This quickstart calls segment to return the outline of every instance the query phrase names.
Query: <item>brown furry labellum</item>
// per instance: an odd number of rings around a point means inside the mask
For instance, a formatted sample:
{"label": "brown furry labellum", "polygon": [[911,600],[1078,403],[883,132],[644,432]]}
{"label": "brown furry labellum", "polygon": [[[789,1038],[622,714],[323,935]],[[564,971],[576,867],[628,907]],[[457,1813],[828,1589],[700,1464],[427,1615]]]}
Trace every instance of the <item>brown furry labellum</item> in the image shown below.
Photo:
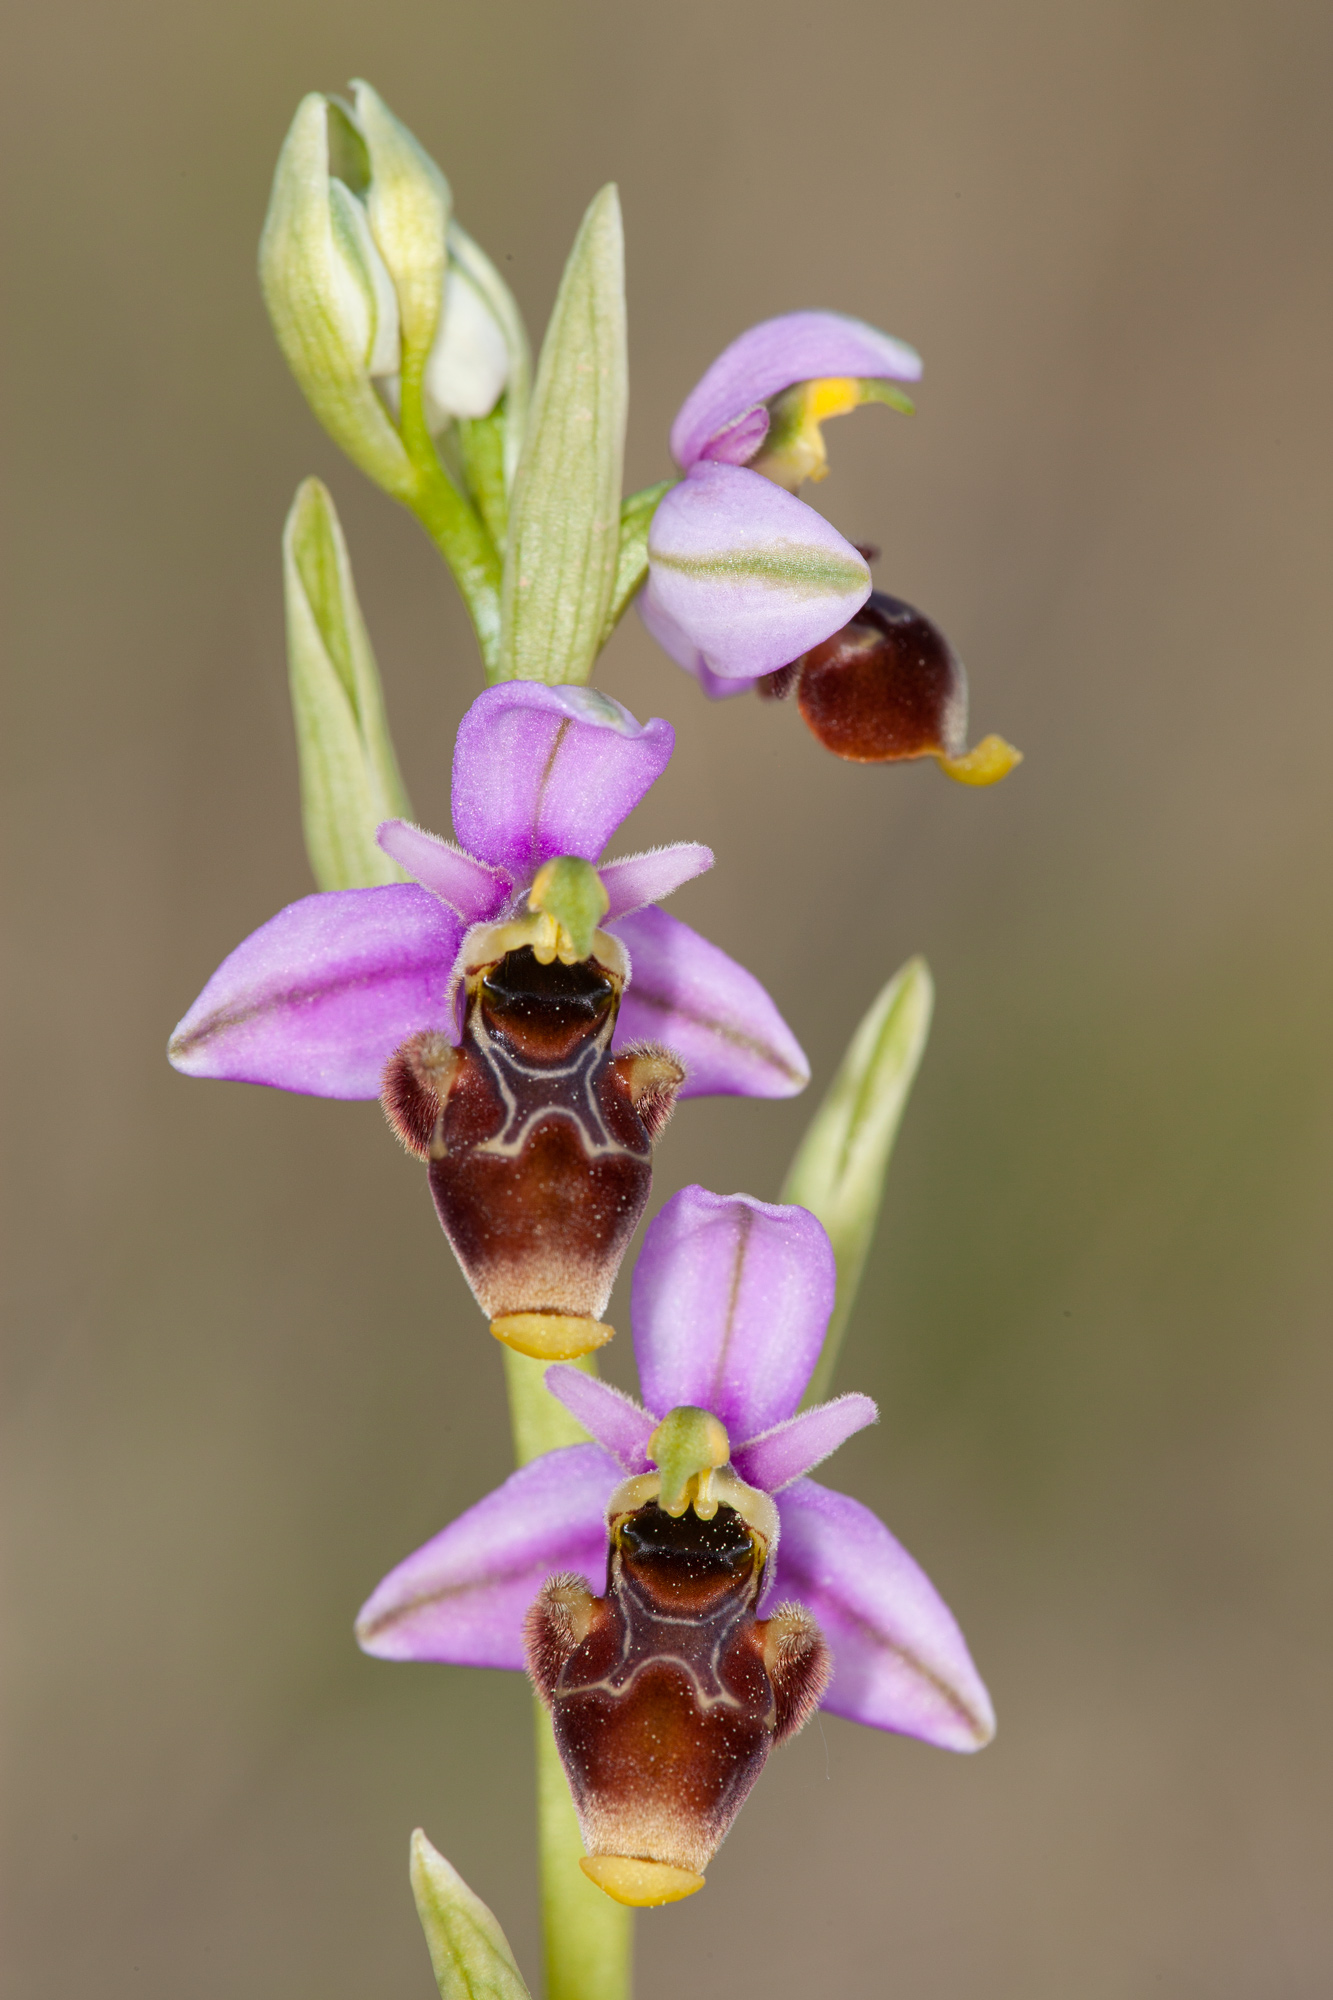
{"label": "brown furry labellum", "polygon": [[964,667],[938,626],[911,605],[875,590],[847,626],[810,651],[799,664],[798,705],[803,718],[822,743],[843,758],[860,762],[879,762],[933,756],[958,757],[964,749],[967,720],[967,682]]}
{"label": "brown furry labellum", "polygon": [[465,1033],[456,1048],[441,1033],[420,1033],[397,1050],[386,1069],[382,1096],[386,1113],[406,1146],[429,1163],[429,1180],[439,1219],[475,1296],[501,1338],[550,1358],[582,1351],[610,1335],[599,1323],[618,1267],[651,1188],[651,1148],[668,1120],[685,1070],[669,1052],[644,1043],[611,1055],[622,978],[595,956],[575,963],[542,962],[526,944],[467,972]]}
{"label": "brown furry labellum", "polygon": [[818,1704],[831,1671],[827,1648],[810,1614],[797,1604],[783,1605],[763,1620],[754,1616],[768,1544],[735,1507],[723,1504],[705,1521],[690,1507],[677,1519],[653,1501],[612,1518],[606,1595],[594,1598],[577,1575],[550,1578],[527,1618],[528,1671],[550,1714],[589,1856],[584,1871],[619,1900],[635,1903],[667,1902],[702,1886],[703,1870],[728,1830],[774,1745],[795,1734]]}

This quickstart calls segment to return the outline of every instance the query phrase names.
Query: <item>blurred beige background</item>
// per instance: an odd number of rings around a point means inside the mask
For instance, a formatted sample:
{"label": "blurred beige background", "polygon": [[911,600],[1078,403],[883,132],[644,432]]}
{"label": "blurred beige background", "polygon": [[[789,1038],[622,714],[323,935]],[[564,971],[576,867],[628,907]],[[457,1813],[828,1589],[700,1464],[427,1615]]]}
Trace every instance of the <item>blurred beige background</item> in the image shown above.
{"label": "blurred beige background", "polygon": [[[770,981],[825,1079],[872,991],[911,950],[927,953],[941,988],[935,1035],[894,1167],[885,1224],[839,1380],[880,1397],[884,1422],[841,1454],[834,1479],[881,1509],[955,1606],[999,1705],[999,1740],[973,1761],[825,1721],[776,1758],[696,1902],[640,1919],[640,1994],[893,1995],[905,2000],[1314,2000],[1333,1991],[1329,1503],[1333,1134],[1328,500],[1330,10],[1316,0],[729,1],[379,1],[48,0],[17,15],[7,80],[15,692],[10,724],[13,1311],[5,1453],[10,1533],[8,1991],[27,2000],[426,1999],[432,1983],[406,1888],[406,1836],[420,1822],[495,1907],[530,1972],[536,1964],[527,1694],[519,1679],[361,1659],[349,1623],[380,1573],[501,1476],[508,1451],[497,1358],[380,1113],[174,1076],[164,1037],[223,953],[306,888],[282,650],[278,533],[298,478],[321,472],[342,510],[417,811],[444,828],[452,728],[480,684],[465,620],[421,532],[339,459],[310,418],[267,333],[252,266],[274,156],[300,93],[366,74],[446,166],[465,222],[500,261],[538,331],[584,201],[614,176],[628,219],[633,376],[629,483],[662,476],[670,414],[718,348],[758,317],[815,303],[856,312],[921,346],[928,368],[914,423],[871,410],[832,429],[835,472],[818,498],[849,536],[883,543],[879,582],[931,610],[970,663],[975,731],[1002,730],[1028,759],[996,793],[834,763],[786,708],[706,704],[629,620],[600,679],[638,712],[675,721],[680,754],[625,840],[708,839],[721,865],[673,905]],[[687,1106],[661,1149],[658,1197],[691,1179],[772,1198],[811,1101]]]}

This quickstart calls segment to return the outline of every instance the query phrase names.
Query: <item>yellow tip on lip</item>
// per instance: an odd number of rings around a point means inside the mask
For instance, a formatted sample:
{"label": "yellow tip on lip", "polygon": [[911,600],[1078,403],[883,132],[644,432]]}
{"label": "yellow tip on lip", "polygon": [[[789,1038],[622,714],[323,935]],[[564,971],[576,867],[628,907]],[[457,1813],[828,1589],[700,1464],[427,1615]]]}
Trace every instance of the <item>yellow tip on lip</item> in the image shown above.
{"label": "yellow tip on lip", "polygon": [[580,1858],[580,1867],[589,1879],[615,1901],[631,1907],[655,1907],[683,1899],[703,1888],[705,1879],[702,1875],[661,1862],[635,1857],[598,1855]]}
{"label": "yellow tip on lip", "polygon": [[982,739],[972,750],[957,758],[937,753],[937,762],[946,775],[958,782],[974,786],[985,786],[1001,781],[1022,759],[1022,753],[997,735],[991,734]]}
{"label": "yellow tip on lip", "polygon": [[542,1361],[563,1361],[572,1360],[603,1346],[614,1337],[614,1328],[590,1317],[537,1312],[503,1314],[490,1322],[494,1338],[520,1353]]}

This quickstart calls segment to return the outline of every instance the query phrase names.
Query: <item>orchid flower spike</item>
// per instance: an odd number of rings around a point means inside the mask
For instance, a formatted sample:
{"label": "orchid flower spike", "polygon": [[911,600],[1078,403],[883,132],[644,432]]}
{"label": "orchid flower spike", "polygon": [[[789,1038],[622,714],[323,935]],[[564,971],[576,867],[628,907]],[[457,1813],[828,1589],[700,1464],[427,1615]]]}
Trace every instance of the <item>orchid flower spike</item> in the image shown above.
{"label": "orchid flower spike", "polygon": [[622,1254],[649,1194],[651,1145],[678,1095],[790,1096],[809,1080],[805,1056],[766,992],[742,966],[654,904],[713,863],[708,848],[688,842],[604,863],[602,849],[669,762],[674,732],[661,718],[641,726],[625,708],[590,689],[515,680],[484,691],[462,720],[454,756],[452,806],[459,847],[396,819],[379,828],[380,845],[413,881],[308,896],[282,910],[225,959],[172,1035],[169,1058],[180,1071],[350,1100],[380,1096],[403,1141],[428,1161],[436,1209],[478,1300],[509,1343],[550,1360],[579,1353],[611,1336],[599,1323]]}
{"label": "orchid flower spike", "polygon": [[363,1607],[357,1629],[362,1648],[381,1657],[530,1670],[551,1712],[589,1851],[591,1877],[622,1901],[659,1902],[692,1892],[775,1742],[794,1732],[816,1704],[840,1716],[962,1752],[981,1748],[994,1733],[993,1709],[955,1621],[925,1575],[869,1509],[806,1475],[877,1412],[869,1398],[852,1394],[795,1414],[818,1357],[835,1296],[834,1258],[825,1232],[808,1211],[688,1188],[668,1202],[647,1232],[633,1278],[632,1318],[643,1405],[575,1368],[548,1369],[546,1384],[595,1440],[538,1457],[390,1572]]}

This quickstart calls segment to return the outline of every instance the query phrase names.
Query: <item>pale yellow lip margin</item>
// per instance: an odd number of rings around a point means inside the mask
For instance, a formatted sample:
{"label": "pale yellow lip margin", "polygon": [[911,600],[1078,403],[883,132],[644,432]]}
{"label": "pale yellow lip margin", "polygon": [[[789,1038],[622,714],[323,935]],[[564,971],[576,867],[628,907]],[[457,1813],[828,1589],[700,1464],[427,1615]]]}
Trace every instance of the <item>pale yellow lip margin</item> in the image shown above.
{"label": "pale yellow lip margin", "polygon": [[705,1879],[702,1875],[664,1863],[642,1858],[605,1855],[580,1858],[580,1867],[589,1879],[615,1901],[631,1907],[655,1907],[683,1899],[703,1888]]}
{"label": "pale yellow lip margin", "polygon": [[572,1360],[603,1346],[614,1337],[614,1328],[590,1317],[538,1312],[504,1314],[491,1321],[491,1331],[495,1338],[516,1351],[535,1359],[554,1362]]}

